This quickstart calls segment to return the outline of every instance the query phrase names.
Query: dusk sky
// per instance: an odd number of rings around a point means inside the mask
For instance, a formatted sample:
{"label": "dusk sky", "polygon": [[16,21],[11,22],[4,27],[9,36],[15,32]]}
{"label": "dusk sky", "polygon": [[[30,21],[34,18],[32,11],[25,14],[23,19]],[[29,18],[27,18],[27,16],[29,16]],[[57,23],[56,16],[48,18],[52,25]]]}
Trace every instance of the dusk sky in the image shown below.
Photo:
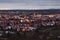
{"label": "dusk sky", "polygon": [[53,8],[58,9],[56,8],[60,9],[60,0],[0,0],[0,8],[5,8],[18,9],[55,9]]}

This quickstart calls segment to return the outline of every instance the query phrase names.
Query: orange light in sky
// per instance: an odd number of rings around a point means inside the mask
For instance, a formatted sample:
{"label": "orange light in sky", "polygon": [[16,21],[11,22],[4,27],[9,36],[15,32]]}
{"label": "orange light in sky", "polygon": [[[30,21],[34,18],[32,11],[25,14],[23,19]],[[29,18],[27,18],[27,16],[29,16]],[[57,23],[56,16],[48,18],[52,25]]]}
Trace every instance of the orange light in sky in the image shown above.
{"label": "orange light in sky", "polygon": [[9,10],[11,8],[0,8],[0,10]]}

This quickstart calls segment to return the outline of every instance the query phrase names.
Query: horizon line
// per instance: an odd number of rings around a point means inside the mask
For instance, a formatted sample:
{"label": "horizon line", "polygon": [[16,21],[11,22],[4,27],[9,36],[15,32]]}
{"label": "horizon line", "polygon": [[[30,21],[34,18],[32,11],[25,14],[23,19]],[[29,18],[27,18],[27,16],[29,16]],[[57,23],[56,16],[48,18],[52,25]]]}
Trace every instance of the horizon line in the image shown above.
{"label": "horizon line", "polygon": [[[58,8],[0,8],[0,10],[47,10],[47,9],[58,9]],[[60,9],[60,8],[59,9]]]}

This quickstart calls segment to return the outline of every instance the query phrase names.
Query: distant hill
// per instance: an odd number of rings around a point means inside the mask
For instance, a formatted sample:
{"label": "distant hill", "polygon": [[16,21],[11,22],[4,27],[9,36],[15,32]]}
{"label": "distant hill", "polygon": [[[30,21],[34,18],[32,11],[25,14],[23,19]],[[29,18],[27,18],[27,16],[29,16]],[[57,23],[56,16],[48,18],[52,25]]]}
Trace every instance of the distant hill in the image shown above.
{"label": "distant hill", "polygon": [[23,13],[27,14],[34,13],[45,14],[57,14],[55,13],[60,14],[60,9],[45,9],[43,10],[0,10],[0,13],[9,12],[16,12],[17,14],[20,13],[18,14]]}

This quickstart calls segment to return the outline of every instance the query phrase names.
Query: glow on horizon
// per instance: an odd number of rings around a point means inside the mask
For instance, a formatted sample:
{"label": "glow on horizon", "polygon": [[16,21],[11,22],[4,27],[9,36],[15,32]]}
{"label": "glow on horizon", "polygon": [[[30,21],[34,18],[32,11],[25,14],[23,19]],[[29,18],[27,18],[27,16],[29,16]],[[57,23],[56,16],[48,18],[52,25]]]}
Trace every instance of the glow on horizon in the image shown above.
{"label": "glow on horizon", "polygon": [[10,8],[0,8],[0,10],[10,10]]}
{"label": "glow on horizon", "polygon": [[10,7],[6,8],[8,7],[3,8],[5,7],[1,8],[0,9],[1,10],[8,10],[19,9],[26,9],[24,10],[29,9],[29,10],[40,9],[60,9],[60,6],[20,6],[20,7],[8,8]]}

